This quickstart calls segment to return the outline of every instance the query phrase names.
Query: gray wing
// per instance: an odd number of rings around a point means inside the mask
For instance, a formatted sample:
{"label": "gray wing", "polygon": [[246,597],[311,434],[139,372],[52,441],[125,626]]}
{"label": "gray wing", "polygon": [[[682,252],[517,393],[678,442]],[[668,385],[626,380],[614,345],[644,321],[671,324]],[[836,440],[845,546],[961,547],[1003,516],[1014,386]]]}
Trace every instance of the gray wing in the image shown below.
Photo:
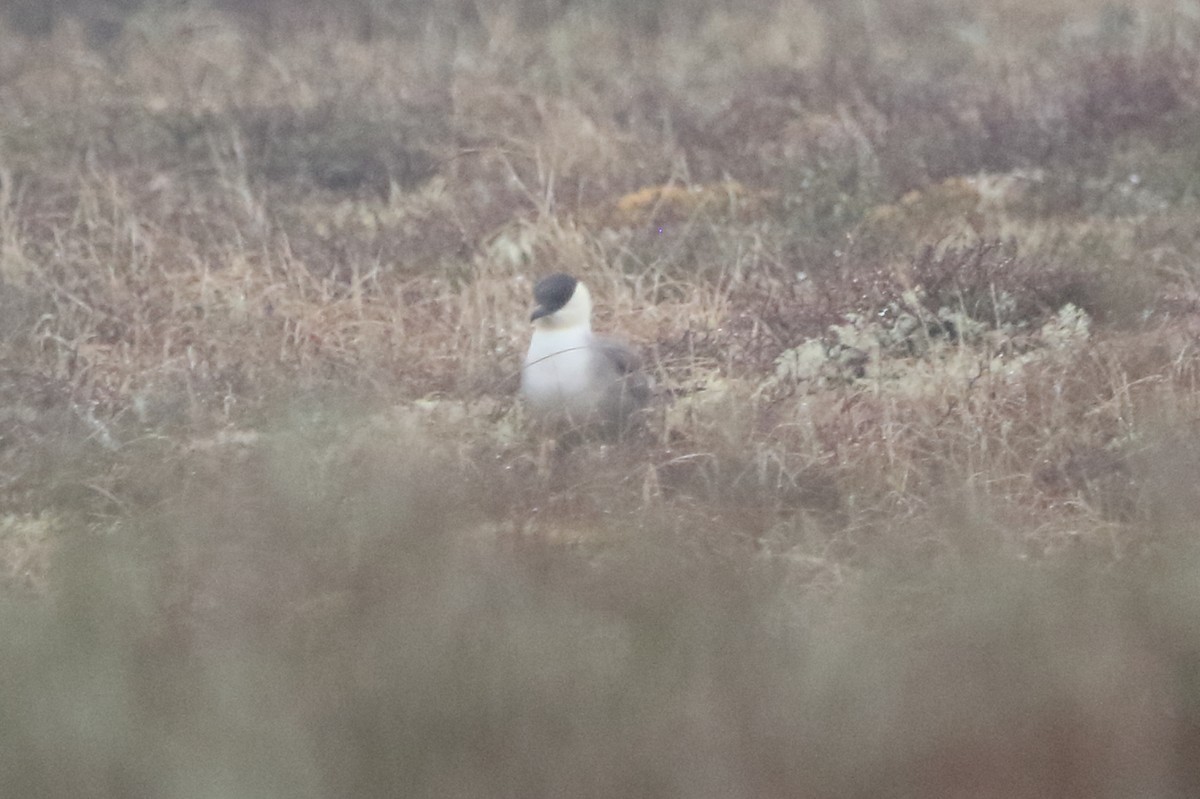
{"label": "gray wing", "polygon": [[646,406],[651,397],[651,382],[642,369],[642,361],[637,352],[621,341],[597,336],[594,340],[594,345],[602,357],[598,359],[599,365],[605,372],[605,379],[611,381],[606,393],[605,404],[610,412],[618,417],[624,417]]}
{"label": "gray wing", "polygon": [[641,359],[637,352],[623,342],[602,336],[596,336],[593,340],[596,348],[603,354],[605,361],[621,375],[641,372]]}

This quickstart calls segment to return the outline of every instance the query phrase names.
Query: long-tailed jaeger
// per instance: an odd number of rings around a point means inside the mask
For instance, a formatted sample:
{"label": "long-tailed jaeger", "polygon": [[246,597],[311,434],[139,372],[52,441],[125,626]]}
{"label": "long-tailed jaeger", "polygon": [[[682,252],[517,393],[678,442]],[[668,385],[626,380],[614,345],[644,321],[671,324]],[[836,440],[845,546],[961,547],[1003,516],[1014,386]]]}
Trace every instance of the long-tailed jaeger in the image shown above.
{"label": "long-tailed jaeger", "polygon": [[591,325],[592,302],[590,292],[584,284],[568,274],[556,273],[540,279],[533,288],[536,306],[531,315],[534,329],[521,374],[521,392],[529,408],[544,421],[583,429],[596,427],[610,435],[628,431],[650,399],[650,384],[642,370],[639,356],[625,344],[593,333]]}

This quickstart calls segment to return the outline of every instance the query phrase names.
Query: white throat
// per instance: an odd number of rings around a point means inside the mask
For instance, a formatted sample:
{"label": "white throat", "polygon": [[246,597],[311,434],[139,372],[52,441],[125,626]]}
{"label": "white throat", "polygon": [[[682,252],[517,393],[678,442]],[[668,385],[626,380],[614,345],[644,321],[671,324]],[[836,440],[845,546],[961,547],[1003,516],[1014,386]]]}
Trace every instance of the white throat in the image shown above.
{"label": "white throat", "polygon": [[522,371],[521,391],[531,405],[541,410],[560,410],[568,414],[589,412],[598,401],[595,390],[594,352],[590,324],[554,327],[535,325]]}

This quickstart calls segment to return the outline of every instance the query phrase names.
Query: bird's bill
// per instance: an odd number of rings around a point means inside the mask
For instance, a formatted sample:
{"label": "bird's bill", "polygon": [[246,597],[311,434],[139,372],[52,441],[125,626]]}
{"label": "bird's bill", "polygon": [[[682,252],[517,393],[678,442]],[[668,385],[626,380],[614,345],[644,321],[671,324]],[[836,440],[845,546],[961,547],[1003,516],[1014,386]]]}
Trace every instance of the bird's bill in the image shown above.
{"label": "bird's bill", "polygon": [[543,306],[537,306],[532,313],[529,320],[532,322],[544,317],[548,316],[553,312]]}

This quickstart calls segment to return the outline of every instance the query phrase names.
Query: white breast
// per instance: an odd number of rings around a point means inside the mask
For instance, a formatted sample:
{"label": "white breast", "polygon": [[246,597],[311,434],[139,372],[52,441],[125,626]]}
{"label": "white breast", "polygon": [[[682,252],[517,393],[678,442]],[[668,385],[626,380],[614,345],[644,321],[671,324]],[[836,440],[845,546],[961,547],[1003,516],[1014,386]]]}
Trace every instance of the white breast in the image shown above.
{"label": "white breast", "polygon": [[586,413],[594,409],[600,398],[596,384],[596,373],[593,360],[595,354],[591,345],[592,332],[585,325],[563,329],[534,329],[522,372],[521,389],[527,401],[533,408],[541,412]]}

